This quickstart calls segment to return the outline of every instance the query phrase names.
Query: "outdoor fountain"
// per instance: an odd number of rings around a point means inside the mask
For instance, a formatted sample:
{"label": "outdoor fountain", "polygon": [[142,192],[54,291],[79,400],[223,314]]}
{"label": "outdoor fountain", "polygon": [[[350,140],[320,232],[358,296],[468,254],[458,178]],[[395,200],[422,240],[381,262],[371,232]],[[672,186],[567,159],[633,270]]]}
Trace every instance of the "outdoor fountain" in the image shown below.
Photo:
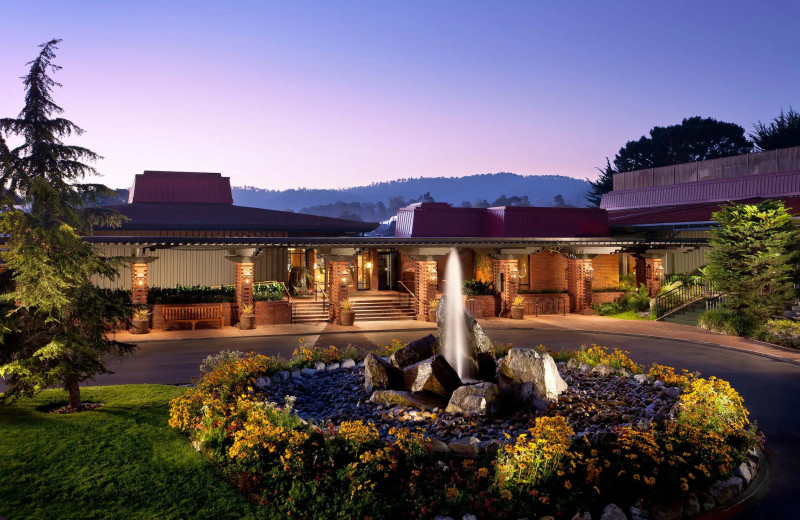
{"label": "outdoor fountain", "polygon": [[440,339],[445,358],[450,365],[454,368],[462,382],[467,382],[473,380],[475,373],[475,368],[468,353],[467,336],[467,325],[463,306],[462,283],[462,273],[458,251],[452,247],[447,261],[445,283],[444,305],[445,309],[444,336]]}

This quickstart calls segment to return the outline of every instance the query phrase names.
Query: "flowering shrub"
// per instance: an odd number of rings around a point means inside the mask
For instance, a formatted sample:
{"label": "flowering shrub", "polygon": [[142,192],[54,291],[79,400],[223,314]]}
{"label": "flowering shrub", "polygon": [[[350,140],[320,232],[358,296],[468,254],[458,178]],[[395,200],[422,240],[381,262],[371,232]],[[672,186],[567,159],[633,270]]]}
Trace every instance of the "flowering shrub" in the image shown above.
{"label": "flowering shrub", "polygon": [[[675,409],[676,419],[644,427],[624,426],[602,442],[592,444],[585,436],[577,438],[564,416],[537,416],[531,429],[504,444],[495,455],[489,453],[471,461],[433,453],[431,444],[420,431],[392,427],[382,439],[375,424],[358,420],[326,425],[306,423],[293,412],[294,399],[288,396],[282,405],[266,402],[254,388],[257,379],[292,365],[339,360],[339,349],[310,347],[301,342],[291,361],[254,354],[222,359],[171,404],[169,425],[188,434],[194,446],[214,461],[239,488],[267,509],[266,517],[333,518],[429,518],[439,514],[459,516],[468,511],[491,518],[555,515],[611,502],[640,505],[681,498],[688,490],[702,489],[727,475],[760,440],[741,399],[727,382],[711,377],[706,379],[657,364],[650,367],[647,377],[684,389]],[[593,346],[568,354],[583,362],[641,371],[641,367],[629,359],[626,352]],[[401,343],[396,341],[380,349],[385,353]]]}
{"label": "flowering shrub", "polygon": [[769,320],[766,324],[764,334],[765,340],[778,345],[793,348],[800,348],[800,323],[786,319],[780,319],[776,320]]}
{"label": "flowering shrub", "polygon": [[628,357],[629,352],[614,348],[611,353],[604,347],[593,344],[590,347],[582,346],[578,351],[570,352],[569,355],[579,362],[583,362],[591,366],[596,366],[600,364],[605,364],[610,366],[615,369],[620,369],[624,368],[635,374],[641,373],[643,370],[642,366],[634,362]]}
{"label": "flowering shrub", "polygon": [[540,417],[535,419],[535,426],[529,430],[529,434],[522,434],[518,436],[515,443],[505,445],[498,456],[496,469],[498,484],[502,487],[510,490],[528,492],[553,476],[563,457],[567,455],[574,432],[563,417]]}

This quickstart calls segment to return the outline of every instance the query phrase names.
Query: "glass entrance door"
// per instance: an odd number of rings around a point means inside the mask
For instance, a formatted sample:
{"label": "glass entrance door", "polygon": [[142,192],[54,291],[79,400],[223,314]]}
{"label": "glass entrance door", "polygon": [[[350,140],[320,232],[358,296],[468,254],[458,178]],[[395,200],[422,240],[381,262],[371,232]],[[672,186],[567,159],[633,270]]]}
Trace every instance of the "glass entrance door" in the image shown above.
{"label": "glass entrance door", "polygon": [[382,252],[378,252],[378,263],[377,267],[378,271],[378,290],[395,290],[396,288],[397,271],[396,267],[397,257],[397,252]]}

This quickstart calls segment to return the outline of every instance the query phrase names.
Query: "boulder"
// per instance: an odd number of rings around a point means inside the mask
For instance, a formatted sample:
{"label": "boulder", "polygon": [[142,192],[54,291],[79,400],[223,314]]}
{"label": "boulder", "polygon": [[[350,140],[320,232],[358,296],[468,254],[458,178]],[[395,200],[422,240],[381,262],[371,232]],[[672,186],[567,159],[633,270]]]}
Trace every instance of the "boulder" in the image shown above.
{"label": "boulder", "polygon": [[684,516],[691,517],[696,516],[701,513],[701,508],[700,503],[696,494],[690,492],[684,500],[683,510]]}
{"label": "boulder", "polygon": [[316,361],[313,368],[317,370],[324,370],[326,365],[321,361]]}
{"label": "boulder", "polygon": [[481,441],[475,437],[465,437],[460,439],[455,440],[448,443],[448,447],[453,454],[469,457],[477,457],[480,452],[479,446]]}
{"label": "boulder", "polygon": [[425,391],[434,393],[441,396],[448,397],[461,385],[461,381],[457,373],[447,362],[443,356],[436,355],[432,357],[410,366],[403,371],[404,385],[404,389],[409,391],[416,392]]}
{"label": "boulder", "polygon": [[585,511],[581,513],[580,512],[575,514],[572,518],[571,520],[591,520],[591,514],[587,511]]}
{"label": "boulder", "polygon": [[606,377],[610,376],[615,374],[615,370],[610,366],[606,364],[598,364],[590,371],[594,374]]}
{"label": "boulder", "polygon": [[652,513],[651,518],[654,520],[680,520],[683,516],[683,506],[679,503],[663,503],[653,506],[651,513]]}
{"label": "boulder", "polygon": [[341,364],[339,363],[332,363],[325,366],[325,370],[329,370],[328,371],[332,370],[336,370],[340,368]]}
{"label": "boulder", "polygon": [[611,503],[604,508],[600,517],[600,520],[627,520],[625,513],[615,504]]}
{"label": "boulder", "polygon": [[642,509],[638,508],[634,506],[630,506],[628,510],[629,514],[631,520],[649,520],[649,513]]}
{"label": "boulder", "polygon": [[392,364],[396,367],[403,369],[433,356],[439,350],[439,343],[436,337],[431,334],[410,342],[405,346],[391,355],[390,359]]}
{"label": "boulder", "polygon": [[452,395],[445,411],[447,413],[468,413],[480,415],[495,413],[499,396],[499,388],[496,384],[485,382],[476,384],[461,386],[454,391]]}
{"label": "boulder", "polygon": [[750,482],[751,482],[753,477],[753,473],[750,465],[743,462],[734,470],[734,476],[738,477],[742,479],[745,487],[749,486]]}
{"label": "boulder", "polygon": [[743,481],[738,477],[732,477],[723,481],[718,481],[709,488],[709,493],[713,498],[717,505],[725,504],[740,494],[743,488]]}
{"label": "boulder", "polygon": [[304,377],[308,377],[316,375],[318,372],[318,370],[313,368],[304,368],[302,369],[301,370],[301,375]]}
{"label": "boulder", "polygon": [[[462,310],[465,319],[466,329],[466,349],[467,367],[466,372],[471,377],[479,373],[478,358],[478,353],[484,353],[494,355],[494,344],[486,334],[476,320],[466,310]],[[449,331],[445,325],[447,321],[447,298],[446,296],[441,299],[437,309],[437,325],[439,336],[439,341],[434,351],[434,354],[445,354],[444,347],[447,344]]]}
{"label": "boulder", "polygon": [[708,493],[704,492],[700,492],[698,495],[698,499],[703,512],[707,512],[710,511],[716,507],[713,497]]}
{"label": "boulder", "polygon": [[643,384],[647,383],[648,379],[647,375],[643,374],[638,374],[633,376],[633,379],[639,384]]}
{"label": "boulder", "polygon": [[342,360],[341,365],[342,368],[351,368],[355,366],[356,364],[354,360],[350,358],[349,358]]}
{"label": "boulder", "polygon": [[549,354],[542,354],[533,349],[511,348],[506,357],[500,360],[497,365],[498,381],[503,391],[513,393],[518,399],[529,402],[538,408],[543,408],[552,402],[556,402],[560,394],[567,390],[567,385],[561,377],[553,360]]}
{"label": "boulder", "polygon": [[256,385],[257,389],[262,391],[269,387],[271,383],[269,377],[265,378],[266,377],[259,377],[256,381]]}
{"label": "boulder", "polygon": [[405,391],[389,390],[376,390],[370,398],[370,402],[392,406],[406,406],[428,411],[438,408],[442,408],[445,404],[447,400],[440,396],[423,392],[417,393]]}
{"label": "boulder", "polygon": [[403,375],[402,371],[384,359],[371,353],[364,358],[365,378],[365,388],[367,392],[372,392],[375,390],[398,389],[402,388]]}

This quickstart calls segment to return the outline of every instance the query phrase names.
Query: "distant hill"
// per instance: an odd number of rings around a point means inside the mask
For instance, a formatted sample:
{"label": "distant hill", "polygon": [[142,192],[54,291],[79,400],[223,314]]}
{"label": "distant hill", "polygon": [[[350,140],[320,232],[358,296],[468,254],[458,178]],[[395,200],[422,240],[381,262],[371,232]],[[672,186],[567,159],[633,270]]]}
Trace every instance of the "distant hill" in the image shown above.
{"label": "distant hill", "polygon": [[400,197],[406,200],[418,199],[428,192],[436,202],[448,202],[456,206],[466,201],[473,204],[480,199],[492,202],[503,195],[520,197],[527,196],[531,206],[553,206],[555,196],[561,194],[566,204],[582,207],[586,205],[585,196],[589,188],[587,181],[568,177],[552,175],[533,175],[527,176],[505,173],[481,174],[457,178],[440,177],[403,179],[341,189],[305,189],[271,190],[245,186],[233,188],[234,203],[238,205],[284,210],[299,211],[304,208],[334,204],[338,202],[382,203],[389,207],[390,199]]}

